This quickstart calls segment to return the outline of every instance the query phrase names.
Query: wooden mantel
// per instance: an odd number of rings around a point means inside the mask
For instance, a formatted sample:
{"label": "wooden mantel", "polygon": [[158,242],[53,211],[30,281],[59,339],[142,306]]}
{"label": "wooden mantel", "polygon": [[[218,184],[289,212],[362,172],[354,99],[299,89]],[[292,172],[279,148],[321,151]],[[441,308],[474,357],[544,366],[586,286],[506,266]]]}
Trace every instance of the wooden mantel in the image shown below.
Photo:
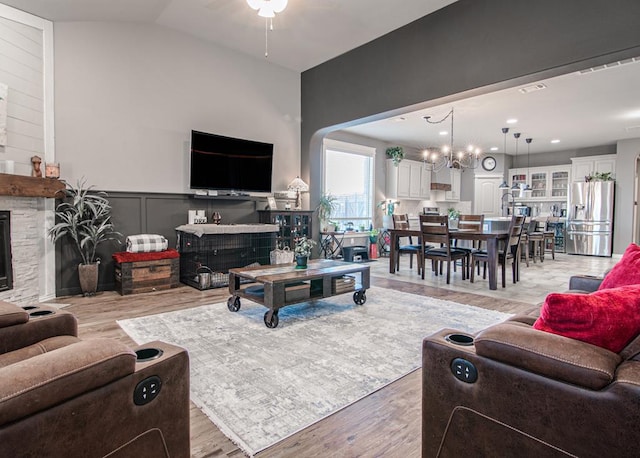
{"label": "wooden mantel", "polygon": [[65,189],[65,184],[58,179],[52,178],[43,178],[0,173],[0,195],[4,196],[25,197],[43,197],[52,198],[65,196],[60,191]]}

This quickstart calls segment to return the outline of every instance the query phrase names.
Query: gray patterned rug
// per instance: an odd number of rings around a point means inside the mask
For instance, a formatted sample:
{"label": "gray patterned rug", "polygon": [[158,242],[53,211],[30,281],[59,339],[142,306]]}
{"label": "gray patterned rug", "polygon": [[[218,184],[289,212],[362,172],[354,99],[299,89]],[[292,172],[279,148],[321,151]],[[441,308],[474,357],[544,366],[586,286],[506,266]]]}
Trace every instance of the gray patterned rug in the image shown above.
{"label": "gray patterned rug", "polygon": [[424,337],[444,327],[473,332],[508,318],[506,314],[437,299],[373,287],[367,291],[367,302],[361,306],[354,305],[351,293],[287,307],[279,311],[280,325],[274,329],[267,329],[263,321],[264,307],[244,299],[238,313],[229,312],[225,302],[179,311],[120,321],[119,325],[139,344],[158,339],[185,347],[189,352],[191,364],[191,399],[230,439],[251,456],[262,450],[411,372],[421,366],[421,344]]}

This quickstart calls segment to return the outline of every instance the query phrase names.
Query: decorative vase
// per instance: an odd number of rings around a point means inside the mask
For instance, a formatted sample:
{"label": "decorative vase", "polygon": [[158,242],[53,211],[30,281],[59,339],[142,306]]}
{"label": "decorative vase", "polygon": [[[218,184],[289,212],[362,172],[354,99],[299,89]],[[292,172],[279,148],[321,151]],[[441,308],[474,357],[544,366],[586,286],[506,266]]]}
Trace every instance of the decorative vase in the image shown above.
{"label": "decorative vase", "polygon": [[393,229],[393,216],[391,215],[383,215],[383,228],[386,229]]}
{"label": "decorative vase", "polygon": [[97,290],[98,278],[98,272],[99,262],[89,264],[78,264],[78,270],[80,285],[82,292],[84,296],[94,296]]}
{"label": "decorative vase", "polygon": [[449,228],[452,229],[458,229],[458,225],[459,221],[457,218],[450,218],[449,221]]}
{"label": "decorative vase", "polygon": [[305,269],[307,268],[307,264],[308,258],[307,256],[296,256],[296,269]]}

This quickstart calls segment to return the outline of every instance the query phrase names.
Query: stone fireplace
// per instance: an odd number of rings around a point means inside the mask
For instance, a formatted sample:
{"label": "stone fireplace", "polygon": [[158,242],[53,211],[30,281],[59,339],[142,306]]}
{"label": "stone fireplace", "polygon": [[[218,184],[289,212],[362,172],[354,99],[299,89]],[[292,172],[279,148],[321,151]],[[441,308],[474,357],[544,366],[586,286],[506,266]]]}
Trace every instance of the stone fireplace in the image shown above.
{"label": "stone fireplace", "polygon": [[47,261],[47,246],[45,223],[44,198],[28,197],[0,196],[0,213],[7,216],[9,235],[11,267],[8,271],[12,285],[11,289],[4,287],[0,277],[0,299],[21,305],[35,303],[54,296],[54,294],[46,294],[46,279],[51,274],[55,280],[55,274],[49,266],[53,263]]}

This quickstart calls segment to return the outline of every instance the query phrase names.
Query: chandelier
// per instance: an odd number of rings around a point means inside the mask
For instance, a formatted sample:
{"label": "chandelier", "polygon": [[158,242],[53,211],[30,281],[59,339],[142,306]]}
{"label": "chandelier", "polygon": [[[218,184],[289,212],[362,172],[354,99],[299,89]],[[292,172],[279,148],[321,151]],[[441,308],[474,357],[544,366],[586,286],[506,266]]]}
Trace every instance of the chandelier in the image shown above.
{"label": "chandelier", "polygon": [[431,116],[424,116],[425,121],[430,124],[439,124],[450,118],[449,144],[444,146],[438,151],[425,150],[423,153],[424,157],[424,162],[427,168],[432,171],[438,171],[446,167],[449,168],[462,169],[466,168],[473,169],[477,168],[479,164],[479,157],[482,149],[469,145],[464,149],[455,150],[454,139],[454,109],[452,108],[448,114],[440,120],[436,121],[431,120]]}
{"label": "chandelier", "polygon": [[258,15],[265,18],[265,57],[268,57],[268,32],[273,30],[273,23],[272,18],[275,17],[275,13],[280,13],[285,9],[288,3],[288,0],[247,0],[248,5],[253,9],[258,11]]}

